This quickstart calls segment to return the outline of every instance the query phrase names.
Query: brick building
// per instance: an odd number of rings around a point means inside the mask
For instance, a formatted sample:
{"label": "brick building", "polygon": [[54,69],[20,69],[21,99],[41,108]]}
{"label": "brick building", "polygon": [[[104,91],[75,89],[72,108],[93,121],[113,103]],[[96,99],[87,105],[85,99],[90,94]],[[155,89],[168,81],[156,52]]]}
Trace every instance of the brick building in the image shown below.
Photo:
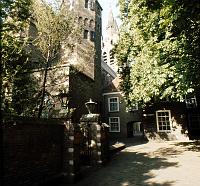
{"label": "brick building", "polygon": [[197,102],[197,100],[195,96],[191,96],[193,97],[189,97],[183,102],[174,102],[164,101],[157,103],[152,104],[147,106],[143,114],[143,119],[142,123],[144,127],[144,132],[146,137],[150,140],[182,140],[195,139],[199,139],[200,133],[200,121],[199,106]]}
{"label": "brick building", "polygon": [[120,79],[118,75],[118,66],[117,61],[114,55],[113,50],[114,46],[119,38],[119,32],[117,24],[115,19],[114,19],[112,11],[110,10],[108,18],[108,23],[107,23],[105,36],[103,37],[102,52],[102,62],[103,96],[103,109],[102,113],[104,122],[108,123],[110,127],[110,139],[116,139],[130,137],[137,137],[143,135],[143,130],[141,126],[142,115],[141,114],[141,110],[139,110],[137,104],[135,106],[131,111],[127,111],[126,104],[125,100],[122,93],[119,89],[119,85]]}
{"label": "brick building", "polygon": [[[75,16],[78,26],[82,27],[81,38],[73,40],[74,48],[72,52],[64,45],[62,45],[60,60],[53,65],[49,67],[48,72],[47,78],[46,89],[47,93],[45,98],[46,102],[50,102],[54,106],[51,113],[44,109],[42,116],[45,117],[58,117],[61,106],[59,101],[58,96],[60,92],[67,92],[69,97],[69,107],[74,109],[73,117],[74,121],[78,122],[82,114],[86,112],[85,104],[91,97],[96,103],[97,101],[99,108],[101,104],[101,45],[102,25],[101,14],[102,8],[97,0],[80,0],[72,1],[66,0],[62,2],[62,6],[68,7],[72,14]],[[40,69],[35,69],[34,76],[40,86],[44,75],[44,70]],[[31,31],[34,36],[34,28],[32,27]],[[97,109],[100,111],[100,108]]]}

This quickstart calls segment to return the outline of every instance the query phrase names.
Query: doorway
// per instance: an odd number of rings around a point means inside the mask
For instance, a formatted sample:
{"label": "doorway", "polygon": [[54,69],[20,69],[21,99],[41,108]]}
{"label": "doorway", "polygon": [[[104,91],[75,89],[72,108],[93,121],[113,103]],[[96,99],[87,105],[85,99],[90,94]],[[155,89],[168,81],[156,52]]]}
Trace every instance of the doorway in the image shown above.
{"label": "doorway", "polygon": [[127,124],[127,136],[128,138],[132,137],[143,136],[143,131],[142,127],[141,122],[130,122],[128,123]]}
{"label": "doorway", "polygon": [[141,126],[141,122],[134,122],[133,125],[133,136],[142,136],[143,134]]}

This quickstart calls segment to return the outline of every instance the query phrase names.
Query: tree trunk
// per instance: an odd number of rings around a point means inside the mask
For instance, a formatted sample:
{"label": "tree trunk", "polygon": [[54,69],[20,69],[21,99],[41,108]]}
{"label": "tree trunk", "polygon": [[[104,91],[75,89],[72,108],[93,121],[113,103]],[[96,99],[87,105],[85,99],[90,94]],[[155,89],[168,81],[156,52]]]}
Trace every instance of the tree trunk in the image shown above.
{"label": "tree trunk", "polygon": [[44,101],[46,88],[47,74],[48,73],[49,61],[50,52],[48,49],[48,52],[46,60],[46,65],[45,69],[43,82],[42,89],[42,93],[40,105],[39,104],[38,118],[40,118],[42,113]]}

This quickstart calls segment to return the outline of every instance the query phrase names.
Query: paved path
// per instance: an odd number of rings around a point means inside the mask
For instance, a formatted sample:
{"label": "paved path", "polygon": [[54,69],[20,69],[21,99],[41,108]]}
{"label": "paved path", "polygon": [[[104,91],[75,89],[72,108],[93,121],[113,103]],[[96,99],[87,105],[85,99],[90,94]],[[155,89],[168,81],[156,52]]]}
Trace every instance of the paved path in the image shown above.
{"label": "paved path", "polygon": [[74,186],[200,186],[200,142],[161,142],[163,143],[155,142],[150,142],[148,143],[139,145],[127,144],[127,148],[117,154],[112,158],[111,162],[107,165],[96,171],[90,174],[89,176],[78,183]]}

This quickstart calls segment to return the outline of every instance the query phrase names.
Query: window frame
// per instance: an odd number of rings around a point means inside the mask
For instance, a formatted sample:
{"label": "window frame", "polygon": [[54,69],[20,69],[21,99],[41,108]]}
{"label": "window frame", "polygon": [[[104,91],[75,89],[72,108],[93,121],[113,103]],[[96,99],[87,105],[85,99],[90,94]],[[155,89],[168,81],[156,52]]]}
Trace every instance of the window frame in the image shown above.
{"label": "window frame", "polygon": [[[172,130],[171,114],[171,110],[157,110],[156,113],[156,117],[157,131],[160,132],[171,132]],[[167,129],[165,130],[162,129],[161,131],[159,128],[160,124],[158,123],[160,122],[158,118],[160,118],[158,117],[163,118],[165,119],[161,122],[166,122],[167,121],[166,118],[168,117],[169,118],[169,122],[170,130]],[[164,115],[165,116],[158,116],[158,113],[162,113],[163,112],[168,112],[168,116]],[[168,126],[166,123],[165,126]],[[163,128],[163,123],[162,126]]]}
{"label": "window frame", "polygon": [[186,108],[191,109],[192,108],[196,108],[197,106],[196,96],[192,96],[194,97],[186,98],[185,100]]}
{"label": "window frame", "polygon": [[[120,132],[120,117],[113,117],[109,117],[109,124],[110,128],[109,126],[109,132]],[[112,130],[111,124],[113,123],[118,124],[118,130]],[[111,122],[111,119],[116,119],[117,118],[118,122]]]}
{"label": "window frame", "polygon": [[[108,111],[111,112],[119,112],[119,97],[109,97],[108,100]],[[112,102],[109,100],[114,99],[116,98],[117,100],[116,105],[117,103],[117,109],[115,110],[111,110],[111,105],[109,104],[114,103],[116,102]]]}

